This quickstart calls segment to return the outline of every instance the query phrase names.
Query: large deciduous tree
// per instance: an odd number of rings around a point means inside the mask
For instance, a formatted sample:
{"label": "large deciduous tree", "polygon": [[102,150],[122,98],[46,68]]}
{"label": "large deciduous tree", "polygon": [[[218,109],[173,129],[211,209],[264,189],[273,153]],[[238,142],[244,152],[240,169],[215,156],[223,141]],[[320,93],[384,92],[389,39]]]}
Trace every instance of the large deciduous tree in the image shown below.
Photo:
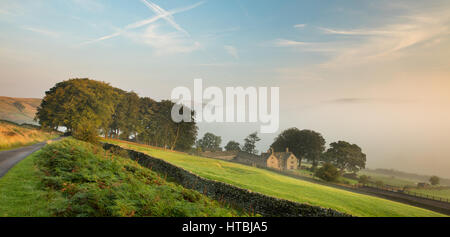
{"label": "large deciduous tree", "polygon": [[312,162],[314,168],[317,167],[318,160],[325,149],[325,140],[320,133],[310,130],[300,130],[297,128],[289,128],[277,136],[271,146],[274,150],[279,152],[284,151],[288,148],[299,160],[301,165],[302,158],[304,158]]}
{"label": "large deciduous tree", "polygon": [[330,148],[325,152],[324,157],[325,160],[332,163],[340,169],[341,173],[346,170],[356,173],[358,171],[365,168],[366,162],[366,155],[362,151],[362,150],[358,145],[349,143],[344,141],[337,141],[339,142],[334,142],[330,144]]}
{"label": "large deciduous tree", "polygon": [[39,108],[35,119],[45,128],[56,129],[62,125],[77,138],[88,141],[95,141],[100,132],[106,137],[112,137],[127,140],[131,139],[135,141],[171,149],[188,150],[194,145],[197,135],[197,128],[194,118],[194,111],[181,107],[191,113],[191,122],[174,122],[171,117],[171,111],[174,103],[168,100],[157,102],[147,97],[141,99],[135,92],[128,92],[112,87],[106,83],[88,79],[72,79],[58,83],[48,91]]}
{"label": "large deciduous tree", "polygon": [[115,104],[113,99],[116,95],[115,91],[110,85],[106,83],[88,79],[72,79],[58,83],[48,91],[37,110],[35,119],[40,123],[42,127],[47,128],[56,129],[61,126],[66,127],[68,131],[72,132],[75,137],[85,140],[91,141],[95,139],[101,126],[110,119],[114,111]]}

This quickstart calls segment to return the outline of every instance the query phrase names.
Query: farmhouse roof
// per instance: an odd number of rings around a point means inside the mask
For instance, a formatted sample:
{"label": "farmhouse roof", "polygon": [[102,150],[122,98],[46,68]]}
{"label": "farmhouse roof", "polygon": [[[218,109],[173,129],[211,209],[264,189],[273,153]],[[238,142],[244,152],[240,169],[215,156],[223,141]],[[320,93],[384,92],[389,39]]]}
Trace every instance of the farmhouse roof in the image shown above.
{"label": "farmhouse roof", "polygon": [[277,158],[283,161],[287,160],[291,155],[292,155],[296,156],[291,152],[274,152],[270,153],[263,153],[261,154],[262,158],[267,159],[272,155],[273,155]]}

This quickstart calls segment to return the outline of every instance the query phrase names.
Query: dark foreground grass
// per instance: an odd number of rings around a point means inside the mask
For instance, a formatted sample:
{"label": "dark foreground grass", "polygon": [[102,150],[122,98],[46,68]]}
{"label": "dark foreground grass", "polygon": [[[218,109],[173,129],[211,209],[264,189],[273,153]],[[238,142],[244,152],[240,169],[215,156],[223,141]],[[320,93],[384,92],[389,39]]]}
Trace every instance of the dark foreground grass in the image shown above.
{"label": "dark foreground grass", "polygon": [[27,158],[11,170],[4,178],[0,179],[0,216],[62,216],[66,217],[103,216],[117,216],[121,217],[144,216],[197,216],[241,216],[246,214],[227,207],[195,191],[186,189],[179,185],[168,182],[162,177],[148,169],[142,167],[134,161],[106,151],[99,147],[69,138],[46,146],[40,151]]}

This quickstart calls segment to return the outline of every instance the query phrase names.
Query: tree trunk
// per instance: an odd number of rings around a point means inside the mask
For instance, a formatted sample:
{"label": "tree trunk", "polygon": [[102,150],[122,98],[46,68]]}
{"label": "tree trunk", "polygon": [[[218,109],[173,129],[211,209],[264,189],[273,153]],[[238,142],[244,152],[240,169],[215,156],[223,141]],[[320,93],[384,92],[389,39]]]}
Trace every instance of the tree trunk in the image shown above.
{"label": "tree trunk", "polygon": [[176,135],[172,144],[171,149],[173,151],[175,147],[177,141],[179,137],[180,128],[180,124],[179,126],[178,124],[177,129]]}

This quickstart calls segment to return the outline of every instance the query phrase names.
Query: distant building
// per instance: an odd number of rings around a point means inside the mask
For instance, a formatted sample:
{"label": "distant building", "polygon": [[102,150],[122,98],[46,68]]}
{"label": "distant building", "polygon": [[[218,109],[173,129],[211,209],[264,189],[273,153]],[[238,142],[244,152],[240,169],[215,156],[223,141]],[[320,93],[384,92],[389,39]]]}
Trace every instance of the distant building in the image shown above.
{"label": "distant building", "polygon": [[279,170],[293,170],[298,169],[299,165],[299,161],[295,155],[287,149],[286,150],[285,152],[274,152],[272,148],[271,150],[270,150],[266,153],[262,153],[261,157],[265,160],[266,164],[267,167]]}
{"label": "distant building", "polygon": [[429,184],[427,183],[418,183],[417,186],[419,188],[424,188],[429,187]]}
{"label": "distant building", "polygon": [[233,151],[211,152],[204,152],[200,154],[206,157],[225,160],[257,167],[268,168],[274,169],[282,171],[287,170],[293,170],[298,169],[299,165],[299,161],[297,157],[291,152],[287,148],[285,152],[274,152],[272,148],[266,153],[262,153],[260,156],[241,151]]}

